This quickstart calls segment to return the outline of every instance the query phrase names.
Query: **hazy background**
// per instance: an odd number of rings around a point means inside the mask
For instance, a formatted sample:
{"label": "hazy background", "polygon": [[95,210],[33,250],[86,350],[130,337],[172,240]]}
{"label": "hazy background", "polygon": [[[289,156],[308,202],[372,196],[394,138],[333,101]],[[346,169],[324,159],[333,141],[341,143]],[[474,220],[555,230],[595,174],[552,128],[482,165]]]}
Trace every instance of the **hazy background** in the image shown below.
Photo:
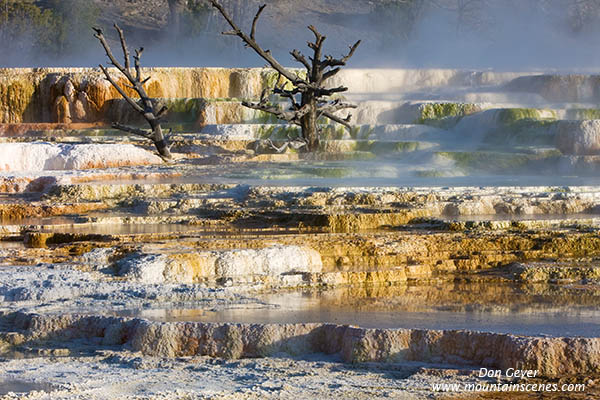
{"label": "hazy background", "polygon": [[[295,47],[308,54],[305,42],[313,37],[305,26],[312,23],[327,36],[326,51],[337,56],[348,50],[346,46],[362,38],[363,43],[349,65],[356,67],[399,67],[488,68],[504,70],[544,69],[594,71],[600,67],[600,0],[271,0],[259,23],[258,38],[263,47],[271,49],[283,64],[294,65],[288,52]],[[111,24],[117,21],[124,29],[131,47],[145,46],[144,66],[259,66],[265,63],[250,50],[244,48],[237,37],[222,37],[219,32],[228,28],[221,17],[203,0],[0,0],[0,67],[28,66],[95,66],[106,59],[100,46],[92,35],[91,26],[102,26],[109,38],[116,39]],[[223,4],[242,27],[248,28],[260,2],[253,0],[222,0]],[[112,42],[117,55],[117,42]]]}

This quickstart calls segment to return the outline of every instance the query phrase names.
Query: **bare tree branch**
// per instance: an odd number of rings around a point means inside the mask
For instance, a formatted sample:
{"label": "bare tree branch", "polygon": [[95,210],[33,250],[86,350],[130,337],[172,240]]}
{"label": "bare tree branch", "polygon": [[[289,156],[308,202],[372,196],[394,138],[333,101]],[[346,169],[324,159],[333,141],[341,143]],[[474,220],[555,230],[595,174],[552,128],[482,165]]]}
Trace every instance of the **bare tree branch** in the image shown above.
{"label": "bare tree branch", "polygon": [[260,16],[261,12],[262,13],[266,6],[266,4],[263,4],[263,5],[259,7],[259,9],[254,18],[252,23],[251,34],[250,36],[254,41],[255,37],[256,29],[256,25]]}
{"label": "bare tree branch", "polygon": [[348,88],[346,87],[341,86],[341,87],[327,89],[325,88],[319,89],[315,94],[317,97],[330,96],[336,93],[340,93],[344,92],[348,90]]}
{"label": "bare tree branch", "polygon": [[118,33],[122,49],[124,56],[125,64],[124,68],[128,71],[130,70],[130,57],[123,31],[115,22],[114,26]]}
{"label": "bare tree branch", "polygon": [[345,103],[340,100],[334,100],[334,101],[327,103],[318,106],[318,112],[321,113],[333,113],[340,110],[351,108],[357,108],[357,106],[353,104],[347,103]]}
{"label": "bare tree branch", "polygon": [[[262,49],[254,39],[255,38],[250,37],[243,32],[224,9],[216,0],[210,0],[211,4],[219,11],[233,29],[232,31],[226,32],[223,34],[231,34],[240,37],[247,45],[253,49],[264,59],[268,62],[271,67],[287,78],[289,80],[295,85],[308,85],[307,81],[300,79],[294,74],[282,66],[270,53],[270,51]],[[256,19],[257,19],[261,11],[259,8]]]}
{"label": "bare tree branch", "polygon": [[327,112],[323,112],[322,115],[331,120],[344,126],[349,129],[353,128],[352,127],[352,126],[349,122],[351,115],[349,114],[346,119],[343,119],[332,114]]}
{"label": "bare tree branch", "polygon": [[[322,115],[349,128],[350,115],[344,119],[333,114],[342,109],[353,108],[357,106],[337,100],[328,102],[325,98],[349,90],[343,86],[331,88],[324,87],[325,80],[339,73],[340,69],[353,55],[360,44],[360,40],[350,47],[348,54],[338,59],[328,56],[322,59],[323,47],[326,37],[319,32],[312,24],[307,27],[314,35],[314,42],[308,42],[308,47],[313,50],[313,55],[307,59],[301,52],[295,49],[290,53],[294,60],[303,65],[307,72],[306,79],[285,68],[256,42],[255,36],[258,20],[265,7],[261,5],[253,20],[250,35],[245,34],[217,0],[210,0],[213,7],[217,9],[233,29],[223,34],[238,36],[273,68],[279,75],[274,87],[270,88],[271,92],[289,100],[290,104],[289,110],[285,110],[269,102],[266,89],[261,94],[259,103],[243,102],[244,106],[272,114],[278,118],[301,127],[303,145],[310,151],[315,151],[318,147],[320,131],[317,126],[318,120]],[[282,75],[293,85],[292,89],[285,89],[285,83],[279,85]],[[288,146],[276,148],[278,151]],[[293,143],[291,138],[287,144]]]}
{"label": "bare tree branch", "polygon": [[117,24],[113,24],[118,33],[125,61],[124,66],[119,63],[114,56],[104,36],[103,31],[99,28],[92,28],[95,32],[94,36],[98,39],[105,51],[107,56],[112,64],[126,77],[130,84],[123,84],[123,86],[136,92],[140,99],[141,105],[129,96],[126,92],[114,79],[110,74],[107,68],[101,64],[99,66],[106,78],[111,84],[133,109],[145,118],[151,128],[151,132],[149,132],[136,128],[126,126],[115,122],[112,126],[117,129],[153,140],[159,154],[164,159],[169,161],[172,157],[168,144],[163,135],[160,120],[167,113],[167,107],[163,106],[157,113],[155,106],[147,94],[144,85],[150,78],[150,76],[142,81],[142,74],[140,60],[144,48],[137,49],[134,56],[135,68],[135,78],[132,74],[130,66],[130,55],[127,46],[124,34]]}
{"label": "bare tree branch", "polygon": [[307,142],[303,140],[303,138],[296,137],[298,138],[292,138],[288,136],[288,140],[282,146],[278,147],[270,140],[272,139],[267,139],[266,142],[269,146],[269,147],[273,149],[279,154],[283,153],[289,148],[296,150],[306,146]]}
{"label": "bare tree branch", "polygon": [[151,139],[152,135],[152,132],[137,128],[128,126],[115,122],[110,125],[114,128],[120,130],[150,139]]}
{"label": "bare tree branch", "polygon": [[295,49],[290,53],[296,60],[304,65],[307,70],[308,74],[311,75],[312,73],[312,68],[310,64],[306,59],[304,55],[297,50]]}
{"label": "bare tree branch", "polygon": [[289,99],[291,103],[291,105],[293,109],[298,110],[301,106],[296,100],[295,95],[301,92],[296,88],[292,90],[286,90],[282,88],[277,88],[277,87],[273,89],[273,93]]}
{"label": "bare tree branch", "polygon": [[145,112],[144,111],[133,99],[128,96],[125,92],[113,79],[106,68],[101,63],[99,66],[107,79],[119,93],[135,110],[141,113]]}
{"label": "bare tree branch", "polygon": [[168,108],[166,105],[162,105],[164,106],[158,111],[156,115],[156,119],[159,120],[163,118],[166,114],[168,112]]}
{"label": "bare tree branch", "polygon": [[315,55],[314,59],[319,60],[321,55],[320,51],[321,52],[324,40],[326,39],[326,37],[319,33],[317,29],[312,25],[309,25],[308,28],[315,36],[315,43],[311,43],[309,42],[308,44],[311,49],[315,50]]}
{"label": "bare tree branch", "polygon": [[338,67],[330,70],[323,74],[323,79],[324,81],[334,76],[339,72],[341,71],[341,68]]}
{"label": "bare tree branch", "polygon": [[279,119],[285,120],[289,123],[297,125],[301,125],[301,118],[305,115],[310,111],[309,107],[303,107],[297,110],[284,111],[276,105],[274,105],[264,102],[257,103],[245,102],[245,101],[241,103],[243,106],[265,112],[275,115]]}
{"label": "bare tree branch", "polygon": [[[137,81],[141,81],[141,70],[140,61],[144,48],[142,47],[140,48],[135,50],[135,56],[134,56],[136,75],[136,79]],[[142,85],[147,82],[150,78],[151,77],[147,77],[142,83]]]}
{"label": "bare tree branch", "polygon": [[98,28],[91,28],[96,32],[94,36],[95,37],[99,40],[105,51],[108,57],[111,62],[111,64],[118,68],[119,63],[118,63],[114,57],[110,48],[104,37],[102,29]]}
{"label": "bare tree branch", "polygon": [[349,47],[350,49],[349,53],[341,58],[340,59],[336,59],[331,56],[326,56],[324,61],[320,64],[324,67],[345,66],[347,61],[351,58],[361,42],[361,39],[354,44],[354,45]]}

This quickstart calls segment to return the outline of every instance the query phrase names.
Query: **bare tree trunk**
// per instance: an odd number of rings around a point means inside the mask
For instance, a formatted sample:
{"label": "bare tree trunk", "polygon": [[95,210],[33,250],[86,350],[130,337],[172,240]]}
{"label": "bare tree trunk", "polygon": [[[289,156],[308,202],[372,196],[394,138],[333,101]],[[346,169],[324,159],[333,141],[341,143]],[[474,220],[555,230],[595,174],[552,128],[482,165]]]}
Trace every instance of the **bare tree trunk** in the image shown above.
{"label": "bare tree trunk", "polygon": [[160,122],[153,120],[155,121],[150,121],[149,125],[151,126],[152,133],[152,137],[158,138],[158,140],[154,141],[155,146],[157,150],[161,157],[165,159],[170,160],[172,157],[168,143],[164,136]]}
{"label": "bare tree trunk", "polygon": [[308,114],[301,118],[301,129],[302,135],[306,143],[307,150],[310,152],[317,151],[319,144],[319,134],[317,124],[317,100],[309,93],[302,94],[302,104],[307,105],[309,108]]}
{"label": "bare tree trunk", "polygon": [[[256,42],[255,37],[258,20],[266,5],[260,6],[253,19],[249,34],[244,33],[231,16],[217,0],[210,0],[211,4],[219,11],[232,29],[223,34],[237,36],[244,42],[246,46],[251,48],[271,66],[279,75],[274,88],[270,89],[272,93],[289,100],[291,106],[286,110],[282,109],[276,104],[272,104],[268,98],[269,89],[264,89],[259,102],[241,102],[244,106],[276,115],[280,119],[301,127],[301,133],[299,137],[289,139],[305,147],[307,151],[318,151],[320,130],[317,124],[317,119],[321,116],[340,124],[350,129],[350,113],[344,118],[335,115],[337,111],[357,107],[338,99],[328,100],[332,95],[349,90],[344,86],[329,88],[324,85],[327,79],[335,76],[352,56],[359,45],[360,40],[350,47],[347,55],[337,58],[327,55],[323,56],[323,44],[326,38],[312,24],[308,28],[315,36],[315,42],[308,42],[308,46],[315,54],[307,59],[299,50],[294,50],[290,53],[297,62],[303,65],[306,70],[305,78],[293,70],[283,67],[280,62],[275,59],[270,51],[264,49]],[[286,82],[280,78],[285,78],[292,84],[292,89],[286,89]]]}
{"label": "bare tree trunk", "polygon": [[165,105],[158,111],[143,86],[150,80],[150,77],[143,78],[140,61],[144,48],[135,49],[134,62],[134,67],[132,70],[129,50],[126,43],[123,31],[115,23],[114,26],[118,33],[124,58],[124,65],[119,62],[114,56],[110,47],[104,36],[103,31],[99,28],[92,28],[96,33],[94,36],[99,40],[109,59],[111,64],[119,70],[127,79],[129,83],[124,85],[135,91],[139,97],[139,102],[128,96],[124,89],[113,78],[106,67],[101,64],[99,66],[106,78],[111,84],[128,103],[136,111],[145,118],[151,128],[150,132],[138,128],[126,126],[116,122],[112,124],[114,128],[140,136],[144,137],[153,141],[158,152],[163,159],[167,161],[172,159],[167,139],[163,134],[160,122],[162,118],[167,114],[168,109]]}

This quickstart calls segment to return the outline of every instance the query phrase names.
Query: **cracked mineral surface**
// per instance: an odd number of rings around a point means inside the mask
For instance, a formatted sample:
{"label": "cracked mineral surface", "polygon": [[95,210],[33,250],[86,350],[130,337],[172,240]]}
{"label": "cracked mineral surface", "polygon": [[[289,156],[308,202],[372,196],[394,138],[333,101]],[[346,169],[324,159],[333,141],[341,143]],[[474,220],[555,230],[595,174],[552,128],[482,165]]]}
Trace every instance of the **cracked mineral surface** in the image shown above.
{"label": "cracked mineral surface", "polygon": [[[570,90],[556,90],[556,81],[531,74],[436,70],[345,70],[334,80],[351,88],[347,98],[358,103],[356,128],[350,131],[324,124],[319,151],[312,154],[292,151],[274,154],[266,139],[281,145],[296,129],[242,107],[239,100],[255,98],[277,77],[265,69],[153,68],[148,92],[168,105],[174,162],[162,163],[146,140],[124,135],[108,127],[113,119],[133,124],[140,122],[94,69],[20,69],[0,71],[0,94],[11,87],[22,108],[0,104],[0,301],[0,397],[37,399],[320,398],[340,396],[352,399],[531,398],[537,393],[472,392],[467,385],[512,384],[584,384],[584,390],[549,394],[550,398],[592,398],[600,396],[594,382],[600,378],[600,183],[598,179],[600,125],[594,119],[598,77],[563,75],[558,81]],[[506,377],[509,369],[536,371],[535,377]],[[481,368],[503,372],[499,377],[480,376]],[[443,391],[443,384],[460,385],[454,392]]]}

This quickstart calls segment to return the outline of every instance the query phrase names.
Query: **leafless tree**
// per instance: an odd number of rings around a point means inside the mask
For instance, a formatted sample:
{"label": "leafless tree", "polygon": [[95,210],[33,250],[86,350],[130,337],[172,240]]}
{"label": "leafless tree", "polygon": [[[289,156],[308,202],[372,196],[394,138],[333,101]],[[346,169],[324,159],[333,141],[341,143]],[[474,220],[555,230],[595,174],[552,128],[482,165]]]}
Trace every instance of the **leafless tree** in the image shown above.
{"label": "leafless tree", "polygon": [[99,66],[103,72],[106,78],[112,85],[129,104],[132,107],[143,116],[151,127],[150,131],[127,126],[121,124],[116,122],[112,124],[114,128],[152,140],[160,156],[167,161],[172,159],[168,143],[168,139],[164,137],[160,121],[166,114],[168,109],[165,105],[158,110],[152,99],[147,94],[144,86],[150,79],[150,77],[143,78],[140,63],[140,59],[144,50],[143,47],[135,50],[134,61],[134,69],[131,68],[130,54],[125,39],[122,29],[116,24],[114,26],[118,33],[124,57],[124,65],[117,61],[112,53],[111,49],[104,36],[102,29],[98,28],[92,28],[96,33],[94,35],[101,43],[111,64],[119,70],[125,77],[129,83],[123,85],[128,89],[135,92],[139,97],[139,102],[129,96],[124,88],[120,86],[110,74],[107,68],[101,64]]}
{"label": "leafless tree", "polygon": [[[264,89],[259,102],[242,102],[244,106],[272,114],[287,122],[301,127],[301,137],[295,139],[302,141],[308,151],[314,151],[318,148],[320,132],[317,122],[321,116],[350,128],[350,114],[343,118],[336,115],[337,111],[356,107],[355,105],[346,103],[338,99],[328,100],[329,96],[347,91],[346,87],[327,88],[325,84],[326,80],[336,75],[352,56],[359,45],[360,41],[351,46],[347,55],[337,58],[330,56],[323,56],[323,45],[326,38],[312,25],[307,28],[315,35],[315,42],[308,42],[308,46],[313,52],[313,56],[308,59],[298,50],[294,50],[290,53],[295,61],[299,62],[306,70],[306,78],[282,66],[273,56],[269,50],[264,50],[256,41],[255,37],[258,20],[266,5],[260,6],[252,22],[251,30],[249,34],[244,33],[218,1],[210,0],[211,4],[219,11],[233,30],[224,32],[225,35],[234,35],[242,39],[246,46],[251,48],[271,66],[279,74],[279,78],[284,77],[292,84],[292,89],[286,89],[285,83],[279,84],[280,78],[273,89]],[[290,104],[289,109],[285,110],[270,102],[268,97],[269,91],[289,100]]]}

